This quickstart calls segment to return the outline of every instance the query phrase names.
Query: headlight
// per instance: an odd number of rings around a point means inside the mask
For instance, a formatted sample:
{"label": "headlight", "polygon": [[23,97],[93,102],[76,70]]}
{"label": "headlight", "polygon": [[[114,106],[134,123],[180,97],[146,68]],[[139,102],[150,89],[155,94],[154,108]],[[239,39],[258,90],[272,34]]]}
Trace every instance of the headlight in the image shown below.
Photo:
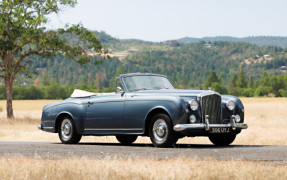
{"label": "headlight", "polygon": [[235,106],[235,105],[234,101],[230,100],[228,100],[227,104],[226,102],[226,106],[230,111],[234,110]]}
{"label": "headlight", "polygon": [[235,120],[238,124],[239,123],[241,119],[239,115],[237,115],[235,116]]}
{"label": "headlight", "polygon": [[190,106],[191,110],[196,111],[197,110],[199,106],[198,102],[194,99],[193,99],[188,102]]}

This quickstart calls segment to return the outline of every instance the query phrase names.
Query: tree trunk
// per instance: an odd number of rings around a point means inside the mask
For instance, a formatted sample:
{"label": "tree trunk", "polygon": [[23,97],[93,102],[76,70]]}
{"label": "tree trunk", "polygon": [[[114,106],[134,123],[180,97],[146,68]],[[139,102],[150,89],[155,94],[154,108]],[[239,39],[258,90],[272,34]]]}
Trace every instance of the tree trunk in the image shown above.
{"label": "tree trunk", "polygon": [[7,112],[7,118],[10,119],[14,119],[13,109],[12,104],[12,98],[13,86],[13,82],[11,82],[10,78],[5,78],[5,86],[6,92]]}

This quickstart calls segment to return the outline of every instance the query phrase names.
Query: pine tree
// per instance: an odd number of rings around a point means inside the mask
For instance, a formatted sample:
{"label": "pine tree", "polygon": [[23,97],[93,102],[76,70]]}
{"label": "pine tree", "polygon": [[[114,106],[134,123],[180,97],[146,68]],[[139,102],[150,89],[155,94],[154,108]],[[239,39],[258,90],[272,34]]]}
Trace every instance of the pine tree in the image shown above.
{"label": "pine tree", "polygon": [[211,71],[208,77],[206,82],[205,83],[205,88],[208,88],[212,86],[212,83],[219,82],[218,78],[215,72],[216,71]]}
{"label": "pine tree", "polygon": [[240,88],[237,86],[238,76],[236,75],[235,74],[229,82],[228,87],[228,94],[236,96],[239,96],[240,94]]}
{"label": "pine tree", "polygon": [[48,73],[46,69],[44,69],[42,75],[42,77],[40,81],[43,86],[49,86],[50,84],[50,79]]}
{"label": "pine tree", "polygon": [[233,88],[237,87],[238,76],[236,75],[235,74],[229,82],[228,87],[229,88]]}
{"label": "pine tree", "polygon": [[244,70],[242,69],[241,68],[240,72],[237,82],[237,86],[241,88],[246,88],[247,86],[247,84]]}
{"label": "pine tree", "polygon": [[264,72],[261,78],[260,82],[260,86],[269,86],[270,84],[269,79],[270,79],[267,73],[265,72]]}
{"label": "pine tree", "polygon": [[220,84],[224,84],[223,81],[223,72],[221,72],[218,77],[218,81]]}
{"label": "pine tree", "polygon": [[250,76],[248,80],[248,84],[247,82],[248,86],[246,87],[250,88],[253,88],[254,86],[254,82],[252,76]]}

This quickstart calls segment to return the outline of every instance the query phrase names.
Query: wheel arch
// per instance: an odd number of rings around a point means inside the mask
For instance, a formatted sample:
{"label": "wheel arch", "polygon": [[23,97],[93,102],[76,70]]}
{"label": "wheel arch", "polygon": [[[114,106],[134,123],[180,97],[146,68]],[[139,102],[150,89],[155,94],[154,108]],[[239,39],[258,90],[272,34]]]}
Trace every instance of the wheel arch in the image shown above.
{"label": "wheel arch", "polygon": [[58,129],[60,125],[60,123],[64,116],[65,117],[70,117],[73,122],[74,122],[75,124],[73,115],[69,112],[64,111],[64,112],[59,113],[56,118],[55,127],[55,131],[57,134],[58,130]]}
{"label": "wheel arch", "polygon": [[148,136],[149,134],[149,129],[150,123],[152,119],[152,117],[156,115],[157,114],[158,114],[162,113],[167,115],[167,117],[168,115],[170,119],[172,122],[172,120],[171,116],[169,112],[165,107],[159,106],[157,107],[156,107],[151,110],[150,110],[145,119],[144,134],[144,135]]}

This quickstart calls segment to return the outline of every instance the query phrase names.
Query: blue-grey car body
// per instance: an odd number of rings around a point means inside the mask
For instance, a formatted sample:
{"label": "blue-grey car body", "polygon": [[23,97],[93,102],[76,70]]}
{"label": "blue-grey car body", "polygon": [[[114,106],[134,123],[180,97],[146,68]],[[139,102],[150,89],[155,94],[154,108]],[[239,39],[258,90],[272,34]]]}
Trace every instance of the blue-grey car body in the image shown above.
{"label": "blue-grey car body", "polygon": [[[197,102],[201,102],[199,98],[202,94],[211,93],[217,93],[209,90],[188,90],[168,89],[148,90],[128,91],[123,80],[125,77],[137,75],[142,75],[143,73],[136,74],[131,74],[121,75],[118,79],[122,85],[123,91],[119,93],[96,96],[69,98],[59,102],[48,104],[43,108],[41,123],[39,129],[49,132],[57,133],[58,131],[59,124],[63,116],[68,116],[72,119],[78,134],[87,135],[111,135],[130,134],[148,136],[147,132],[149,127],[149,123],[153,115],[159,112],[165,113],[169,116],[173,126],[184,124],[190,124],[189,117],[193,114],[196,118],[196,123],[204,123],[201,111],[201,105],[196,111],[192,111],[189,106],[188,101],[194,98]],[[223,123],[226,119],[226,124],[230,122],[232,115],[239,115],[241,119],[239,123],[244,123],[244,108],[240,99],[234,96],[226,95],[221,95],[221,103]],[[183,130],[178,130],[177,133],[183,136],[207,136],[209,132],[204,129],[188,128]],[[226,104],[230,100],[235,101],[235,108],[231,111],[227,109]],[[234,129],[234,132],[239,133],[243,127]],[[150,74],[144,74],[147,75],[161,76],[162,75]]]}

